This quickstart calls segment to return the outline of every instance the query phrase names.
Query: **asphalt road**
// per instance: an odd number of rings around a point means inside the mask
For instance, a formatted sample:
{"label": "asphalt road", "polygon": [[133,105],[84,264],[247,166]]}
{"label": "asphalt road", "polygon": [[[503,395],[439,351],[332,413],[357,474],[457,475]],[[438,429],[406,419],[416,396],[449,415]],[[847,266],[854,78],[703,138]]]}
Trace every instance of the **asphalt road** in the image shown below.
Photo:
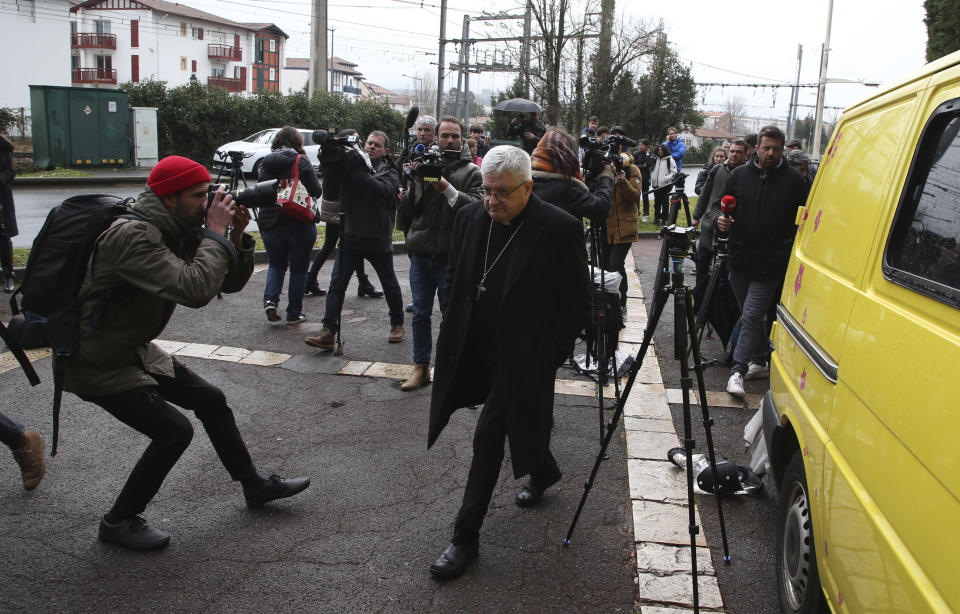
{"label": "asphalt road", "polygon": [[[721,540],[715,497],[697,495],[697,502],[703,531],[710,545],[726,612],[733,614],[763,614],[779,612],[775,568],[776,487],[770,477],[766,482],[765,491],[761,495],[725,497],[722,502],[729,547],[732,560],[728,566],[719,557]],[[743,428],[757,408],[709,407],[710,416],[714,421],[712,432],[716,453],[732,460],[738,465],[748,465],[748,459],[743,446]],[[674,356],[674,304],[670,296],[655,330],[654,341],[665,387],[669,389],[680,389],[680,364]],[[652,305],[654,276],[661,244],[659,238],[645,238],[635,243],[633,250],[649,314]],[[707,391],[725,391],[729,368],[720,365],[705,368],[704,378]],[[694,403],[691,414],[692,428],[697,453],[706,453],[706,441],[699,407]],[[719,339],[704,339],[702,351],[706,357],[721,358],[726,354]],[[762,395],[769,386],[768,378],[744,382],[747,394]],[[683,434],[683,405],[673,404],[671,408],[677,433]],[[685,282],[692,287],[695,281],[693,260],[685,260]],[[696,400],[696,390],[690,394]]]}
{"label": "asphalt road", "polygon": [[[229,480],[200,424],[194,418],[195,438],[147,510],[147,520],[172,533],[171,545],[161,552],[133,554],[97,541],[97,518],[107,509],[146,442],[97,407],[68,394],[64,398],[59,455],[49,460],[47,476],[35,492],[22,491],[12,456],[0,453],[0,612],[599,612],[635,612],[635,554],[622,429],[578,525],[575,543],[567,548],[560,546],[597,451],[596,414],[590,397],[557,396],[553,450],[565,475],[537,509],[520,509],[512,501],[522,482],[514,480],[506,460],[484,528],[479,562],[456,582],[438,583],[426,571],[448,542],[468,470],[476,410],[459,410],[433,449],[425,449],[430,388],[404,394],[396,380],[335,375],[348,359],[411,363],[412,340],[387,345],[388,321],[383,299],[357,299],[354,281],[348,290],[344,314],[345,357],[340,358],[308,348],[301,339],[318,331],[323,299],[307,298],[308,322],[294,327],[267,323],[260,304],[266,273],[258,272],[243,291],[196,310],[179,307],[161,338],[289,353],[294,358],[272,368],[184,357],[184,363],[224,390],[256,464],[262,471],[313,478],[312,486],[300,496],[255,510],[245,508],[239,487]],[[0,374],[4,410],[50,438],[49,358],[36,363],[44,383],[31,389],[18,369]],[[409,297],[407,258],[394,257],[405,298]]]}

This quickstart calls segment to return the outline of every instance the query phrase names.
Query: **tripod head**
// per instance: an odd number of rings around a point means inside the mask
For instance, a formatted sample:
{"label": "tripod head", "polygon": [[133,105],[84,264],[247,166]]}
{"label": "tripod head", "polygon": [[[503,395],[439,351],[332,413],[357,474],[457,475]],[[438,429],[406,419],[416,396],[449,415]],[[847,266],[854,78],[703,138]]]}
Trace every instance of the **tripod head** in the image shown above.
{"label": "tripod head", "polygon": [[[228,157],[230,159],[229,166],[230,170],[229,175],[229,191],[236,191],[241,181],[246,187],[246,183],[242,168],[243,160],[252,156],[254,152],[230,151],[217,151],[215,155],[225,163]],[[218,171],[218,174],[216,183],[219,183],[222,176],[222,171]]]}
{"label": "tripod head", "polygon": [[694,227],[679,227],[672,223],[671,225],[662,227],[660,231],[661,237],[665,239],[668,253],[673,257],[684,258],[690,253],[692,246],[700,234],[698,229]]}

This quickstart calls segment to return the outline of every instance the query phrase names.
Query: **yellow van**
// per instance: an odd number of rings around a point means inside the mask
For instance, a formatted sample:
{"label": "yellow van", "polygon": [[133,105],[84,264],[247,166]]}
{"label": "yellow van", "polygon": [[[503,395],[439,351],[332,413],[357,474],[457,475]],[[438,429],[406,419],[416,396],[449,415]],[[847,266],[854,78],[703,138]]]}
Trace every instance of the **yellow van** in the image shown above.
{"label": "yellow van", "polygon": [[775,347],[771,363],[770,388],[763,401],[764,433],[780,495],[776,568],[783,612],[876,612],[893,613],[960,612],[960,56],[958,52],[927,65],[911,77],[845,110],[835,130],[804,208],[798,212],[798,230],[771,339]]}

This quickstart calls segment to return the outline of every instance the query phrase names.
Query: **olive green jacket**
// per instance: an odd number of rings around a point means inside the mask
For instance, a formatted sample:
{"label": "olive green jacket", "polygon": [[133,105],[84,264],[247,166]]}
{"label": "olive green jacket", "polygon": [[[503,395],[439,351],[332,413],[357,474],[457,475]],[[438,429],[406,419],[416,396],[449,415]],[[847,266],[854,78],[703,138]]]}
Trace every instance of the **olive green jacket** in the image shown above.
{"label": "olive green jacket", "polygon": [[150,375],[173,376],[173,359],[152,341],[160,335],[177,304],[195,308],[203,307],[220,292],[235,292],[240,290],[252,274],[254,239],[244,234],[243,247],[238,251],[231,242],[208,231],[190,226],[174,217],[154,193],[147,188],[130,208],[139,219],[118,218],[101,236],[91,258],[80,293],[82,304],[78,346],[69,360],[64,383],[65,390],[84,396],[104,396],[158,383]]}

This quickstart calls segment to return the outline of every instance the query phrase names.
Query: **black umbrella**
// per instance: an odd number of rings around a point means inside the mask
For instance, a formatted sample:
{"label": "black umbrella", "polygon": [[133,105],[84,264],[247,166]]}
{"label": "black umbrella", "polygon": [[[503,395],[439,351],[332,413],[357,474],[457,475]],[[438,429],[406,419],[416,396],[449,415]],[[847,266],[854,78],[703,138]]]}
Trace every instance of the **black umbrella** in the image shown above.
{"label": "black umbrella", "polygon": [[494,110],[504,111],[527,112],[542,112],[543,108],[538,104],[530,100],[519,98],[514,98],[502,101],[495,106]]}

